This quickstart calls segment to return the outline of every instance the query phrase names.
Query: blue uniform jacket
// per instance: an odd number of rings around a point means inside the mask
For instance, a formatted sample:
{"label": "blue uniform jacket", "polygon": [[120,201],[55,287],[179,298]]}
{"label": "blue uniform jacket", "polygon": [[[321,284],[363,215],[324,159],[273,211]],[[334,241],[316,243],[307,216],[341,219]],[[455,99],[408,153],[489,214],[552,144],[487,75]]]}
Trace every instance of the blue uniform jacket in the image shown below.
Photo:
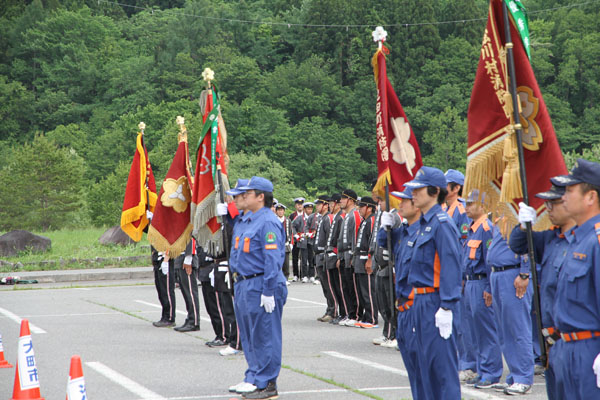
{"label": "blue uniform jacket", "polygon": [[437,203],[425,214],[421,216],[415,244],[413,248],[408,279],[408,284],[414,287],[431,287],[438,288],[442,307],[451,309],[461,296],[461,249],[459,241],[460,235],[456,226],[445,211]]}
{"label": "blue uniform jacket", "polygon": [[502,235],[497,226],[492,226],[493,233],[492,240],[487,250],[487,257],[486,262],[491,267],[502,267],[514,265],[520,265],[520,273],[530,273],[530,264],[527,259],[527,256],[520,256],[516,254],[510,249],[506,240]]}
{"label": "blue uniform jacket", "polygon": [[488,247],[492,241],[492,224],[485,214],[480,218],[471,224],[463,251],[463,257],[466,275],[481,274],[486,275],[486,278],[482,279],[485,283],[484,288],[485,292],[491,293],[490,278],[491,270],[486,261]]}
{"label": "blue uniform jacket", "polygon": [[448,208],[446,204],[442,207],[454,221],[460,233],[461,237],[461,243],[464,244],[468,235],[469,231],[469,227],[472,222],[470,218],[466,215],[465,200],[459,197],[456,202],[452,206]]}
{"label": "blue uniform jacket", "polygon": [[574,241],[569,245],[565,261],[560,271],[556,293],[556,297],[554,305],[554,320],[557,328],[562,332],[568,333],[582,331],[600,331],[600,215],[596,215],[574,230]]}
{"label": "blue uniform jacket", "polygon": [[[395,264],[395,276],[396,282],[395,286],[396,298],[408,298],[412,290],[412,286],[407,283],[410,264],[410,262],[417,232],[419,228],[419,220],[411,225],[402,224],[401,226],[392,230],[392,246]],[[378,233],[377,241],[380,247],[387,247],[387,232],[382,228]]]}
{"label": "blue uniform jacket", "polygon": [[[538,281],[540,285],[540,299],[542,326],[545,328],[555,326],[553,315],[553,309],[559,273],[562,265],[565,261],[569,244],[573,239],[572,230],[563,235],[558,228],[554,228],[540,232],[533,232],[533,239],[535,259],[540,267],[540,272],[538,277]],[[509,246],[516,254],[527,254],[528,250],[526,231],[522,231],[517,225],[514,229],[509,240]]]}
{"label": "blue uniform jacket", "polygon": [[239,242],[241,235],[241,231],[244,226],[240,222],[247,218],[251,213],[250,211],[246,211],[232,219],[228,214],[228,224],[230,221],[233,226],[232,233],[232,240],[230,252],[229,263],[232,274],[233,273],[237,272],[237,260],[238,252],[240,249]]}
{"label": "blue uniform jacket", "polygon": [[262,294],[266,296],[273,296],[277,283],[285,283],[285,278],[282,273],[282,267],[285,255],[285,235],[282,224],[277,217],[269,208],[264,207],[254,213],[250,213],[241,220],[235,227],[241,226],[234,236],[234,246],[236,253],[236,271],[239,275],[246,276],[256,274],[264,274]]}

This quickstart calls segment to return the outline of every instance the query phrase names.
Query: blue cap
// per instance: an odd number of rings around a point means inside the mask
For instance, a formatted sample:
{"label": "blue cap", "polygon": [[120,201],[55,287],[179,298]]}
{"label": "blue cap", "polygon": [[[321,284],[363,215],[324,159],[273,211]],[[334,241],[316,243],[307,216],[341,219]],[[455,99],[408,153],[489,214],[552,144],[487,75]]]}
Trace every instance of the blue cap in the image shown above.
{"label": "blue cap", "polygon": [[247,191],[248,190],[257,190],[267,192],[273,192],[273,185],[270,181],[265,178],[253,176],[246,185],[239,188],[241,190]]}
{"label": "blue cap", "polygon": [[596,186],[600,186],[600,164],[579,158],[576,162],[569,175],[564,175],[551,178],[551,182],[555,185],[560,186],[569,186],[581,183],[587,183]]}
{"label": "blue cap", "polygon": [[450,169],[446,171],[445,175],[447,183],[455,183],[460,185],[463,186],[465,178],[463,174],[459,171],[452,169]]}
{"label": "blue cap", "polygon": [[464,201],[467,203],[479,203],[483,205],[487,203],[489,201],[488,197],[485,192],[480,192],[479,189],[473,189],[468,195],[466,200]]}
{"label": "blue cap", "polygon": [[406,182],[405,185],[410,187],[414,189],[430,186],[446,189],[447,185],[446,177],[442,171],[436,168],[432,167],[423,166],[417,173],[415,179],[409,182]]}
{"label": "blue cap", "polygon": [[231,190],[226,191],[226,194],[233,196],[236,196],[245,192],[245,190],[243,190],[239,189],[243,186],[247,185],[248,181],[248,179],[238,179],[235,188],[229,189]]}
{"label": "blue cap", "polygon": [[402,199],[412,199],[412,188],[407,186],[408,187],[405,187],[404,191],[398,192],[400,191],[391,191],[393,192],[389,193],[395,197]]}
{"label": "blue cap", "polygon": [[560,186],[556,185],[553,184],[549,190],[544,192],[538,193],[535,196],[541,199],[546,200],[556,200],[561,198],[564,194],[566,190],[564,186]]}

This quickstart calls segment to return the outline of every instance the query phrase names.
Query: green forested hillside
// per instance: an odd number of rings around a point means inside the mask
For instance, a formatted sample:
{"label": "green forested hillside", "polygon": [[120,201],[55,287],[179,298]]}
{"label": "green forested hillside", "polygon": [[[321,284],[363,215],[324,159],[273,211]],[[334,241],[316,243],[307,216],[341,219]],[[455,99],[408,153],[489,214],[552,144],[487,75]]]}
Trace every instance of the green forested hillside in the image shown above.
{"label": "green forested hillside", "polygon": [[[330,192],[348,186],[365,190],[377,175],[374,120],[375,88],[370,61],[376,47],[370,35],[377,24],[388,30],[388,73],[418,139],[425,164],[464,170],[466,158],[466,115],[488,9],[486,0],[210,0],[62,0],[3,0],[0,17],[0,230],[19,228],[52,229],[85,223],[118,224],[126,178],[134,148],[138,122],[146,122],[146,143],[158,183],[163,179],[177,144],[175,116],[184,115],[192,143],[196,142],[201,122],[197,100],[204,85],[200,74],[206,66],[212,68],[223,97],[222,105],[232,159],[230,179],[260,171],[277,179],[275,196],[284,202],[294,195]],[[600,148],[600,1],[566,0],[523,0],[529,11],[533,66],[563,151],[599,156]],[[269,164],[258,170],[257,163]]]}

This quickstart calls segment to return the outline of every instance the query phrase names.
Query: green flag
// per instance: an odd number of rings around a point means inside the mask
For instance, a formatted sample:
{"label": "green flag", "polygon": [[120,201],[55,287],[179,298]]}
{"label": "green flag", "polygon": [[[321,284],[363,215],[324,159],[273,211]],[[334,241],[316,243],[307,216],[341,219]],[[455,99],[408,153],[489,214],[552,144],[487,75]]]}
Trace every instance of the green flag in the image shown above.
{"label": "green flag", "polygon": [[526,10],[520,0],[505,0],[505,1],[515,23],[515,26],[519,32],[525,50],[527,54],[528,58],[530,58],[530,38],[527,15],[526,14]]}

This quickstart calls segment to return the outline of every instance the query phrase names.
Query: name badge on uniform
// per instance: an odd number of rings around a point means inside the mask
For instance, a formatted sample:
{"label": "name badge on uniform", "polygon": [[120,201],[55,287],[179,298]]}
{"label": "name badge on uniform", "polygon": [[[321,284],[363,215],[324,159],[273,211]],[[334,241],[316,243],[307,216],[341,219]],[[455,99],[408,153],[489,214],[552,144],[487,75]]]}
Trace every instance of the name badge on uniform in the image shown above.
{"label": "name badge on uniform", "polygon": [[587,255],[582,253],[574,252],[573,253],[573,257],[576,259],[581,260],[585,260],[587,257]]}
{"label": "name badge on uniform", "polygon": [[425,232],[430,232],[432,228],[431,226],[428,226],[425,228]]}
{"label": "name badge on uniform", "polygon": [[409,247],[413,247],[414,245],[414,241],[408,241],[407,244]]}

